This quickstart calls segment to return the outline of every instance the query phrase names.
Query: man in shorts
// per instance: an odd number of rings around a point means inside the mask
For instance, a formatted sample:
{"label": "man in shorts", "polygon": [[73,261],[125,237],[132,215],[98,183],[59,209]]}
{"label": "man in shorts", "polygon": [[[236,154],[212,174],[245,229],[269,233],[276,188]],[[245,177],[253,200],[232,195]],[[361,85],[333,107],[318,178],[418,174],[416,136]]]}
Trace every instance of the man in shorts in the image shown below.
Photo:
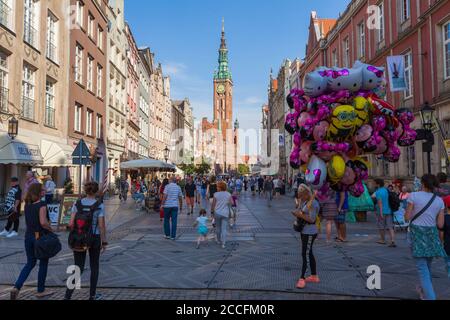
{"label": "man in shorts", "polygon": [[194,210],[196,194],[197,190],[196,186],[194,183],[192,178],[188,178],[187,184],[185,186],[185,195],[186,203],[188,211],[188,215],[194,214]]}
{"label": "man in shorts", "polygon": [[389,233],[391,242],[389,247],[394,248],[396,247],[395,240],[395,236],[393,220],[393,213],[390,207],[389,202],[389,192],[385,185],[384,180],[380,179],[376,179],[375,182],[377,189],[373,196],[377,203],[376,210],[377,221],[381,239],[377,243],[382,245],[386,245],[385,234],[387,229]]}

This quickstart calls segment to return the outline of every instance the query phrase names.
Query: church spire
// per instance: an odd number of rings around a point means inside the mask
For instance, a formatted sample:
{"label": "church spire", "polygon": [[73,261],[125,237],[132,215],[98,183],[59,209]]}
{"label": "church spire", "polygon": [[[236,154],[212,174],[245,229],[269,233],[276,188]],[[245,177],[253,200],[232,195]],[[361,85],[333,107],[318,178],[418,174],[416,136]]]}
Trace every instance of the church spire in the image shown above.
{"label": "church spire", "polygon": [[217,80],[231,80],[232,78],[231,72],[229,71],[228,50],[226,42],[225,31],[225,21],[223,17],[222,22],[222,28],[221,43],[219,51],[219,68],[215,75],[214,79]]}
{"label": "church spire", "polygon": [[221,45],[220,49],[227,49],[226,45],[225,30],[225,20],[223,17],[222,22],[222,32]]}

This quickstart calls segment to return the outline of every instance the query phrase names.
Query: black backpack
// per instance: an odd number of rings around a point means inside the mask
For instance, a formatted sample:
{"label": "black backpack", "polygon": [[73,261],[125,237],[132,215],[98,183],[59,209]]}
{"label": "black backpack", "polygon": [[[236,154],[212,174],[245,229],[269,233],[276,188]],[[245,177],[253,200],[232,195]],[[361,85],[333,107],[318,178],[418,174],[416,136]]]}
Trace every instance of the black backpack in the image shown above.
{"label": "black backpack", "polygon": [[394,192],[388,191],[388,195],[389,205],[392,212],[392,213],[396,212],[400,209],[401,205],[401,202],[398,195]]}
{"label": "black backpack", "polygon": [[[76,212],[73,226],[68,238],[68,242],[69,246],[73,251],[80,252],[84,252],[88,250],[92,246],[94,239],[94,233],[92,229],[93,220],[95,211],[97,211],[101,205],[101,201],[98,201],[92,205],[88,206],[82,204],[81,200],[78,200],[76,204],[77,213]],[[98,221],[96,225],[98,227]]]}

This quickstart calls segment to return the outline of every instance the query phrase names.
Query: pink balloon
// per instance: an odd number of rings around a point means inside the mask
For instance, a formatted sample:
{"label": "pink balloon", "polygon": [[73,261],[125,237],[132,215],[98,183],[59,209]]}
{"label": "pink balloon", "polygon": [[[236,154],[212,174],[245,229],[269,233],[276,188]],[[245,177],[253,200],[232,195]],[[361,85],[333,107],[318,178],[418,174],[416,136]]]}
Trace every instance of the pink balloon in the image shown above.
{"label": "pink balloon", "polygon": [[312,154],[312,152],[311,148],[312,142],[308,141],[304,142],[303,142],[300,149],[300,159],[304,165],[305,164],[308,163]]}
{"label": "pink balloon", "polygon": [[374,130],[373,129],[370,125],[363,125],[357,132],[355,137],[355,141],[359,144],[368,141],[372,135]]}
{"label": "pink balloon", "polygon": [[356,179],[356,175],[354,171],[351,167],[347,165],[345,173],[343,178],[341,179],[341,183],[349,186],[354,184]]}
{"label": "pink balloon", "polygon": [[401,152],[399,148],[395,145],[390,145],[388,149],[384,154],[384,158],[389,162],[395,163],[399,161],[400,160]]}
{"label": "pink balloon", "polygon": [[414,145],[415,142],[417,138],[417,132],[409,127],[406,127],[403,133],[398,140],[398,145],[402,147],[408,147]]}
{"label": "pink balloon", "polygon": [[373,126],[374,130],[379,132],[385,129],[387,125],[387,124],[386,120],[384,116],[375,116],[373,119]]}
{"label": "pink balloon", "polygon": [[388,149],[388,145],[385,138],[381,137],[379,137],[380,139],[380,141],[377,145],[376,143],[376,148],[373,153],[379,155],[384,154]]}
{"label": "pink balloon", "polygon": [[313,118],[306,112],[302,112],[298,118],[298,119],[297,123],[299,128],[303,128],[308,120]]}
{"label": "pink balloon", "polygon": [[329,121],[322,121],[318,123],[317,123],[313,131],[313,136],[315,141],[321,141],[325,139],[327,135],[328,130],[330,125],[328,122]]}
{"label": "pink balloon", "polygon": [[296,132],[293,137],[293,142],[296,147],[300,148],[302,141],[301,134],[298,132]]}
{"label": "pink balloon", "polygon": [[353,197],[359,197],[363,195],[365,190],[364,187],[364,186],[361,180],[360,180],[356,182],[356,183],[349,187],[349,189],[348,189],[350,193]]}

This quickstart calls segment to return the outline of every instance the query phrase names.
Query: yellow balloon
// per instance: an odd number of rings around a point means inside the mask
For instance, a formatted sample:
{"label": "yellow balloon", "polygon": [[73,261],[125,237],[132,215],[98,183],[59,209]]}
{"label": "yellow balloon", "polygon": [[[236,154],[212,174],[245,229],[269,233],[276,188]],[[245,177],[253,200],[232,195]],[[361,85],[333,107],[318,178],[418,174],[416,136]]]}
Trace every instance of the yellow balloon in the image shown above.
{"label": "yellow balloon", "polygon": [[354,107],[350,105],[340,105],[335,107],[332,113],[329,130],[328,131],[328,140],[334,141],[341,140],[345,140],[353,135],[356,127],[356,123],[358,115]]}
{"label": "yellow balloon", "polygon": [[340,156],[336,155],[335,157],[334,155],[328,165],[328,175],[331,182],[338,183],[344,176],[346,169],[346,164],[344,159]]}
{"label": "yellow balloon", "polygon": [[366,98],[362,97],[356,97],[354,100],[353,105],[355,109],[357,115],[356,124],[357,127],[361,127],[369,122],[369,112],[370,106],[369,102]]}

